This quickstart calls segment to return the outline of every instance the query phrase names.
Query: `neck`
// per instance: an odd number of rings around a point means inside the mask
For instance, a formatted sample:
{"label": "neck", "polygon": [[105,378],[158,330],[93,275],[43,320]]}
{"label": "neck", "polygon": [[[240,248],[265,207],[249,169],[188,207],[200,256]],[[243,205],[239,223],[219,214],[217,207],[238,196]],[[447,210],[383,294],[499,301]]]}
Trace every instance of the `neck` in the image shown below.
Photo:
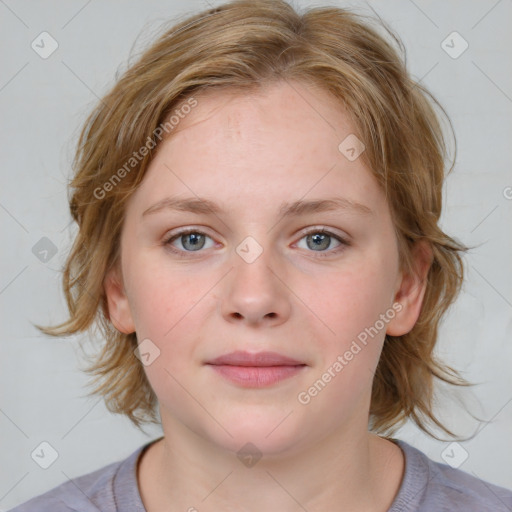
{"label": "neck", "polygon": [[342,503],[344,512],[384,512],[388,510],[399,489],[404,469],[403,453],[397,445],[364,430],[357,435],[350,431],[336,432],[311,445],[296,445],[295,449],[277,454],[264,455],[258,460],[247,457],[240,459],[235,452],[224,449],[191,431],[177,421],[164,428],[165,437],[150,446],[139,465],[138,474],[141,496],[147,512],[168,511],[235,511],[254,512],[262,510],[279,510],[283,512],[334,510]]}

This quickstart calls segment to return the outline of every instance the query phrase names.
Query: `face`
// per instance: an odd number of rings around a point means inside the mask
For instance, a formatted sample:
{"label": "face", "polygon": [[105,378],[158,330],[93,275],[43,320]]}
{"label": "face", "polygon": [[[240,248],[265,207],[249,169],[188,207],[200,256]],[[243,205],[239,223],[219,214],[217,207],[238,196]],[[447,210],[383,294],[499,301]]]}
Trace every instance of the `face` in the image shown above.
{"label": "face", "polygon": [[[162,143],[142,182],[128,203],[121,241],[122,264],[117,273],[109,274],[105,282],[111,320],[121,332],[136,332],[139,343],[145,340],[148,354],[145,372],[159,400],[163,428],[184,425],[204,439],[233,451],[250,441],[266,454],[298,449],[336,432],[366,431],[372,381],[386,332],[399,336],[411,329],[418,314],[423,291],[399,271],[397,242],[386,198],[361,158],[350,159],[337,147],[354,131],[341,105],[324,92],[296,82],[268,85],[258,93],[209,92],[197,98],[197,105],[182,119],[170,138]],[[233,381],[208,362],[232,351],[260,352],[269,350],[303,363],[284,379],[258,386]],[[195,212],[158,205],[167,198],[201,200]],[[316,202],[317,208],[307,207],[284,210],[297,201]],[[335,209],[318,209],[319,201],[334,200]],[[215,204],[207,209],[206,200]]]}

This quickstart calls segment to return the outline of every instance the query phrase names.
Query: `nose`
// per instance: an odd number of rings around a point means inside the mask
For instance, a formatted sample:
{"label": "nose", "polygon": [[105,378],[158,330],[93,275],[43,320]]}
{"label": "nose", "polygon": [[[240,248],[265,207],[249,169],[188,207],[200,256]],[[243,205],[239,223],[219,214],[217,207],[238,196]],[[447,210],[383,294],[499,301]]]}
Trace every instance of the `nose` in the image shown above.
{"label": "nose", "polygon": [[234,252],[234,265],[226,280],[221,297],[221,313],[227,322],[245,324],[253,327],[258,325],[277,326],[285,322],[291,314],[290,291],[286,284],[286,277],[285,272],[274,266],[264,251],[261,255],[252,262],[247,261]]}

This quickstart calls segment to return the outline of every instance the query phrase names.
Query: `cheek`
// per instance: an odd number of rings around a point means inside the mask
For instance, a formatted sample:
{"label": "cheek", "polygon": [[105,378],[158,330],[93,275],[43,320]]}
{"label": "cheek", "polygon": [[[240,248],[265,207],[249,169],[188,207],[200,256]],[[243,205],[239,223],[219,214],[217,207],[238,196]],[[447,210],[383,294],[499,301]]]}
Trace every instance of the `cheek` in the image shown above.
{"label": "cheek", "polygon": [[389,272],[385,273],[385,264],[376,258],[354,266],[348,270],[333,272],[316,280],[315,293],[311,295],[308,306],[317,313],[322,322],[315,321],[324,334],[315,339],[318,357],[315,371],[302,391],[301,400],[308,399],[313,403],[311,411],[318,407],[319,415],[326,404],[334,404],[331,410],[331,420],[335,423],[352,416],[370,396],[375,369],[379,360],[385,335],[385,324],[381,319],[390,306],[392,283]]}
{"label": "cheek", "polygon": [[[324,323],[326,327],[324,339],[336,339],[343,345],[355,337],[366,328],[373,326],[379,318],[391,305],[393,286],[392,273],[386,270],[379,261],[366,260],[360,264],[338,270],[334,270],[316,278],[314,289],[309,283],[304,283],[303,295],[309,298],[307,302],[310,307]],[[336,336],[328,336],[329,332]],[[306,287],[311,291],[306,293]]]}
{"label": "cheek", "polygon": [[[386,325],[381,319],[392,305],[394,274],[393,270],[394,256],[392,252],[387,255],[376,250],[361,257],[355,258],[339,269],[317,275],[316,279],[307,281],[316,283],[308,305],[322,321],[315,320],[324,334],[316,338],[318,360],[317,370],[311,384],[318,378],[320,389],[327,382],[319,403],[330,402],[356,406],[363,396],[369,396],[375,370],[379,360],[385,335]],[[308,285],[304,283],[304,292]]]}
{"label": "cheek", "polygon": [[133,260],[131,266],[131,308],[134,315],[134,320],[139,343],[148,338],[157,346],[160,353],[157,364],[147,367],[148,376],[152,376],[154,372],[153,366],[164,368],[177,376],[183,372],[187,365],[196,361],[197,357],[196,351],[197,339],[208,317],[216,306],[216,302],[212,303],[211,290],[219,278],[210,271],[204,274],[198,274],[191,266],[189,270],[183,269],[171,268],[162,258],[149,258]]}
{"label": "cheek", "polygon": [[178,411],[187,405],[189,398],[184,398],[183,387],[179,384],[185,381],[184,374],[190,370],[190,365],[194,358],[194,337],[201,322],[200,318],[204,313],[200,299],[207,289],[194,284],[188,276],[184,276],[177,272],[165,272],[160,265],[158,270],[147,265],[143,270],[139,270],[132,282],[134,295],[133,306],[137,335],[139,343],[148,338],[155,345],[149,345],[156,355],[150,364],[145,365],[144,369],[151,386],[159,398],[164,399],[167,407],[174,408]]}
{"label": "cheek", "polygon": [[165,261],[148,257],[133,258],[127,267],[127,271],[131,277],[130,282],[130,303],[133,314],[138,336],[153,337],[163,343],[172,335],[181,319],[197,304],[200,297],[200,291],[192,276],[166,268]]}

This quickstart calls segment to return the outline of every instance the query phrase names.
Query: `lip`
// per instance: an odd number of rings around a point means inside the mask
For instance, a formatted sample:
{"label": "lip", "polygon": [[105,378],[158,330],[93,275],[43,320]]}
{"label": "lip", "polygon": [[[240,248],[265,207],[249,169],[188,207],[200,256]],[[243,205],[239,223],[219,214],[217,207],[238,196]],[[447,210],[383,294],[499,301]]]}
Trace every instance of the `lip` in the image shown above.
{"label": "lip", "polygon": [[212,369],[223,377],[235,384],[245,388],[259,388],[268,387],[298,374],[306,367],[306,365],[290,366],[270,366],[264,367],[224,365],[211,365]]}
{"label": "lip", "polygon": [[298,374],[307,366],[306,364],[294,359],[275,352],[266,352],[252,353],[241,351],[236,351],[221,356],[207,363],[215,371],[225,378],[242,387],[251,388],[255,388],[268,387]]}
{"label": "lip", "polygon": [[305,363],[291,358],[278,353],[269,351],[254,353],[243,351],[234,351],[207,362],[207,364],[216,365],[246,366],[255,367],[288,366],[298,366],[305,365]]}

